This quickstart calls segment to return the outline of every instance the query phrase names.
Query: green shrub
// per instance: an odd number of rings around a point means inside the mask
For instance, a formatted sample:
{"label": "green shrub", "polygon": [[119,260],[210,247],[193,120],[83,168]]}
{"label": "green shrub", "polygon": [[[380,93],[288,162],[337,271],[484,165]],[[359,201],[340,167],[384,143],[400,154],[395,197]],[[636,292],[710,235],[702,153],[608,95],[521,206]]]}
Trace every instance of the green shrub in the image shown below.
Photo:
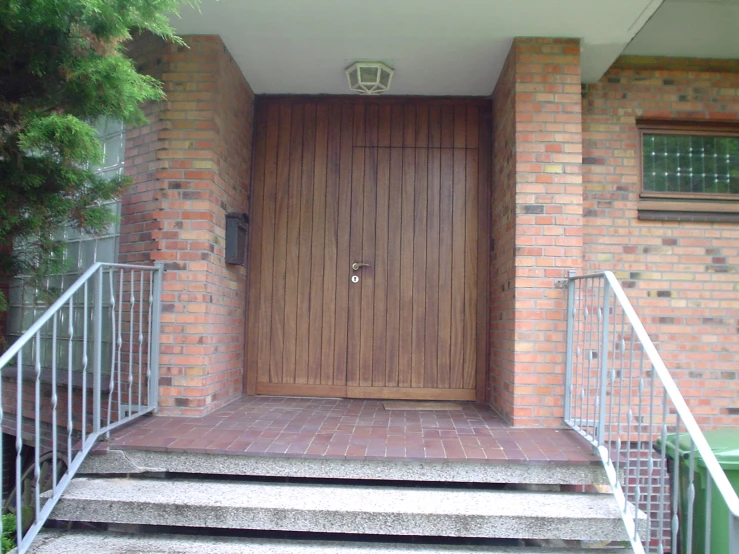
{"label": "green shrub", "polygon": [[2,516],[2,536],[0,537],[1,545],[1,553],[5,554],[16,547],[15,539],[16,529],[16,518],[14,514],[9,513]]}

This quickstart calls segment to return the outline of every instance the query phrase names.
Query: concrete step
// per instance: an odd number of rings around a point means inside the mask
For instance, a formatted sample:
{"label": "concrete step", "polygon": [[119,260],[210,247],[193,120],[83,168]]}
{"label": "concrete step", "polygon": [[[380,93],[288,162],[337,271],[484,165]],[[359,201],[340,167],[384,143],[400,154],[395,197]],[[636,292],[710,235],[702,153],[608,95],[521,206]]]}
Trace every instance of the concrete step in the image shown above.
{"label": "concrete step", "polygon": [[29,552],[33,554],[70,554],[93,553],[120,554],[311,554],[469,554],[477,553],[500,554],[633,554],[631,549],[609,549],[591,550],[547,548],[543,547],[527,548],[484,546],[461,546],[394,544],[384,543],[297,541],[172,535],[127,535],[97,532],[84,532],[42,531]]}
{"label": "concrete step", "polygon": [[611,495],[513,491],[314,484],[264,483],[207,480],[98,478],[76,478],[51,514],[52,519],[68,521],[284,531],[389,535],[551,539],[601,541],[622,541],[627,539],[616,504]]}
{"label": "concrete step", "polygon": [[445,463],[401,461],[330,459],[318,458],[264,457],[128,450],[113,450],[103,454],[99,453],[88,456],[80,469],[80,474],[99,475],[162,472],[196,474],[362,480],[448,482],[572,485],[607,485],[607,478],[601,464],[575,465],[567,462],[540,464],[532,464],[525,462],[509,462],[497,463],[483,462]]}

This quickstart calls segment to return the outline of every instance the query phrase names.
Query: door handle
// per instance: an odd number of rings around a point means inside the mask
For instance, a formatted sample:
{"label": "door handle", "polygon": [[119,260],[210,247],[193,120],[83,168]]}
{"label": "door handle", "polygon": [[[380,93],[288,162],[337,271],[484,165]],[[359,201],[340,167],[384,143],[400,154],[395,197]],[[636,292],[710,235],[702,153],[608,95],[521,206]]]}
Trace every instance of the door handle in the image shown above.
{"label": "door handle", "polygon": [[351,267],[352,267],[352,270],[357,271],[361,268],[364,267],[370,267],[370,264],[364,263],[354,262]]}

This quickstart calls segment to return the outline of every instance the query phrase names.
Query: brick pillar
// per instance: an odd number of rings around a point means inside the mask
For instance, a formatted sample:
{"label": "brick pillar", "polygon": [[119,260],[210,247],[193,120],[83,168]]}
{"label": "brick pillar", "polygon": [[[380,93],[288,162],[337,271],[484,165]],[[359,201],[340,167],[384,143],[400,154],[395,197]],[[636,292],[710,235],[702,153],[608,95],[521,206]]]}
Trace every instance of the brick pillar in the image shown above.
{"label": "brick pillar", "polygon": [[150,125],[127,131],[127,171],[135,181],[123,199],[120,258],[124,262],[161,261],[165,266],[160,367],[160,409],[166,415],[203,415],[238,397],[243,389],[246,288],[246,268],[225,264],[225,214],[231,212],[249,213],[254,94],[220,38],[215,36],[184,37],[189,47],[164,44],[152,36],[143,36],[131,47],[131,54],[145,70],[163,80],[168,102],[147,107]]}
{"label": "brick pillar", "polygon": [[566,312],[566,293],[555,285],[571,271],[582,268],[582,142],[580,56],[579,40],[573,39],[516,38],[493,96],[493,176],[493,263],[491,285],[491,366],[490,403],[513,424],[523,426],[560,426],[563,412]]}

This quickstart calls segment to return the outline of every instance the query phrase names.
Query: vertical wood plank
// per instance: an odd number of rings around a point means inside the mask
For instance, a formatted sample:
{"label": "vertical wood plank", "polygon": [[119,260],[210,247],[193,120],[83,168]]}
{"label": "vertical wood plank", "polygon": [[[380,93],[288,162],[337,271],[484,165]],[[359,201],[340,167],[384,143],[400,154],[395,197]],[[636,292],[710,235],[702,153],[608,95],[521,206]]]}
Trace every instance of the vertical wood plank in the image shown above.
{"label": "vertical wood plank", "polygon": [[312,261],[310,279],[310,287],[308,369],[308,384],[332,384],[332,376],[328,374],[325,383],[322,378],[322,346],[323,338],[324,298],[326,263],[325,250],[327,222],[328,218],[326,197],[327,187],[327,166],[328,118],[328,105],[321,104],[316,107],[316,132],[315,141],[312,227],[310,232]]}
{"label": "vertical wood plank", "polygon": [[439,106],[430,106],[429,111],[429,136],[427,206],[427,239],[426,262],[426,305],[425,374],[424,381],[425,387],[436,388],[438,383],[438,348],[439,326],[439,279],[440,209],[441,121],[441,110]]}
{"label": "vertical wood plank", "polygon": [[275,189],[275,223],[273,289],[273,299],[271,325],[270,383],[281,383],[283,378],[283,361],[284,347],[286,259],[284,254],[287,247],[287,239],[290,159],[292,111],[291,106],[286,103],[280,103],[279,134],[277,150],[277,165]]}
{"label": "vertical wood plank", "polygon": [[251,235],[249,245],[248,289],[248,315],[245,360],[245,395],[255,395],[259,364],[259,325],[262,284],[262,243],[264,235],[264,202],[266,155],[267,119],[267,107],[257,102],[255,110],[255,133],[253,175],[251,181],[252,192],[251,213]]}
{"label": "vertical wood plank", "polygon": [[276,235],[277,172],[281,105],[271,102],[267,108],[267,132],[265,140],[266,155],[265,166],[264,195],[264,225],[262,259],[261,287],[259,315],[259,321],[258,382],[270,382],[272,374],[271,369],[272,352],[271,348],[274,301],[274,254]]}
{"label": "vertical wood plank", "polygon": [[467,107],[467,136],[466,140],[467,144],[467,148],[475,149],[478,148],[479,143],[480,127],[479,110],[478,106],[469,104]]}
{"label": "vertical wood plank", "polygon": [[285,296],[284,335],[282,372],[282,383],[296,383],[297,328],[298,280],[299,249],[300,203],[302,180],[304,105],[298,104],[292,106],[292,120],[290,140],[288,205],[287,214],[287,238],[285,254]]}
{"label": "vertical wood plank", "polygon": [[344,385],[343,367],[336,366],[336,341],[339,339],[336,326],[339,293],[337,278],[337,257],[339,249],[339,227],[341,142],[342,124],[342,107],[337,102],[328,108],[326,172],[326,193],[325,198],[326,212],[324,232],[324,277],[322,326],[321,365],[321,384]]}
{"label": "vertical wood plank", "polygon": [[[363,220],[364,211],[365,157],[365,148],[355,146],[365,144],[365,124],[366,108],[364,104],[354,104],[352,152],[353,152],[351,183],[351,215],[349,226],[343,230],[350,234],[350,257],[347,269],[354,262],[362,262]],[[347,386],[359,386],[359,375],[361,346],[362,298],[362,283],[349,283],[349,301],[347,359]],[[350,271],[349,275],[362,273]],[[363,275],[359,275],[361,281]]]}
{"label": "vertical wood plank", "polygon": [[386,386],[386,353],[388,274],[388,224],[390,169],[391,109],[389,105],[382,105],[379,109],[379,126],[378,133],[376,194],[377,202],[376,229],[374,268],[375,299],[374,308],[372,368],[373,372],[372,385],[378,387]]}
{"label": "vertical wood plank", "polygon": [[430,148],[441,148],[442,144],[441,133],[442,135],[441,116],[441,105],[433,105],[429,107],[429,140],[428,144]]}
{"label": "vertical wood plank", "polygon": [[453,163],[454,113],[453,107],[445,104],[442,108],[442,133],[440,199],[440,231],[439,254],[439,322],[438,352],[439,360],[437,387],[442,388],[450,388],[451,354],[452,280],[453,196]]}
{"label": "vertical wood plank", "polygon": [[450,104],[444,104],[441,109],[441,118],[442,122],[441,127],[441,142],[440,146],[443,148],[453,148],[455,139],[454,124],[454,106]]}
{"label": "vertical wood plank", "polygon": [[464,378],[464,333],[465,311],[465,277],[466,267],[465,260],[466,224],[466,108],[464,104],[454,105],[454,134],[453,165],[453,188],[452,217],[450,230],[452,235],[452,302],[450,366],[450,388],[463,388]]}
{"label": "vertical wood plank", "polygon": [[490,242],[492,203],[491,196],[492,177],[490,171],[490,166],[492,154],[492,141],[490,121],[490,112],[493,106],[488,106],[478,112],[479,141],[478,146],[478,199],[477,208],[478,218],[477,267],[478,271],[477,288],[477,303],[476,372],[476,398],[478,402],[485,403],[488,399],[489,347],[489,336],[490,312],[489,308],[490,278]]}
{"label": "vertical wood plank", "polygon": [[413,303],[414,243],[415,197],[415,185],[416,151],[415,147],[416,123],[416,106],[412,104],[404,105],[403,124],[403,167],[401,221],[401,270],[399,346],[399,387],[410,387],[413,373],[412,360]]}
{"label": "vertical wood plank", "polygon": [[350,265],[350,240],[352,197],[353,131],[353,105],[344,103],[341,108],[341,133],[340,144],[339,193],[337,257],[336,285],[337,291],[335,326],[336,331],[335,336],[334,368],[335,372],[334,381],[335,385],[346,385],[348,376],[347,355],[348,333],[348,320]]}
{"label": "vertical wood plank", "polygon": [[416,150],[414,210],[413,297],[412,332],[412,364],[411,387],[424,387],[425,359],[426,301],[426,273],[428,174],[428,106],[418,105],[416,112]]}
{"label": "vertical wood plank", "polygon": [[465,388],[476,388],[477,356],[478,328],[477,311],[483,308],[478,304],[478,280],[479,270],[478,247],[479,221],[478,205],[479,201],[479,154],[478,149],[480,127],[477,106],[467,105],[467,135],[466,188],[467,192],[466,203],[465,275],[464,370],[463,384]]}
{"label": "vertical wood plank", "polygon": [[375,257],[376,245],[377,177],[378,105],[373,103],[367,106],[366,113],[365,141],[364,156],[364,204],[362,224],[362,245],[361,262],[371,264],[357,272],[360,278],[361,292],[361,323],[359,373],[359,386],[372,386],[373,378],[374,316],[375,280],[374,276],[376,267]]}
{"label": "vertical wood plank", "polygon": [[295,379],[295,383],[304,384],[309,383],[309,358],[310,344],[309,337],[311,297],[312,257],[312,232],[313,204],[315,196],[315,150],[316,128],[316,105],[312,103],[307,103],[304,110],[302,162],[299,215],[298,238],[299,249],[297,266],[294,270],[297,274],[297,297]]}
{"label": "vertical wood plank", "polygon": [[389,189],[387,275],[387,317],[386,340],[386,386],[397,387],[399,380],[399,338],[398,331],[400,323],[401,233],[401,219],[403,164],[403,106],[393,104],[391,112],[390,178]]}
{"label": "vertical wood plank", "polygon": [[479,157],[477,148],[466,149],[466,218],[465,222],[466,232],[465,239],[464,310],[464,373],[462,383],[464,388],[476,388],[477,354],[477,329],[478,325],[477,316],[477,310],[484,307],[478,307],[478,266],[480,262],[478,258],[478,201],[479,177],[478,173]]}

